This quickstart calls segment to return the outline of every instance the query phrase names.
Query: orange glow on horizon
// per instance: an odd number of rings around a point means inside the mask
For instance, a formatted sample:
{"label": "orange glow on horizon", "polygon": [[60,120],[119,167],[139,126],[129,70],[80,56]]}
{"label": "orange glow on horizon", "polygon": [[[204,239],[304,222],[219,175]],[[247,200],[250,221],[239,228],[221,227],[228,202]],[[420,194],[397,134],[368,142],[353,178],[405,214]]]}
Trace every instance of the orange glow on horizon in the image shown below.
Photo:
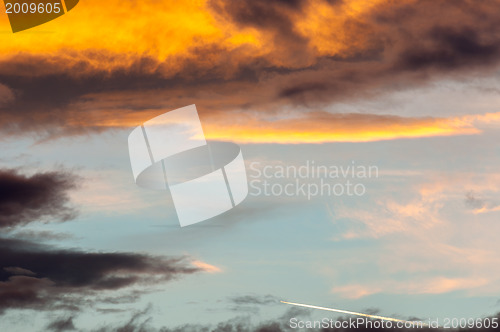
{"label": "orange glow on horizon", "polygon": [[207,139],[216,140],[234,140],[241,143],[268,143],[291,144],[323,143],[332,142],[367,142],[408,138],[414,138],[459,135],[468,135],[481,133],[478,129],[469,127],[460,128],[439,124],[427,126],[411,125],[406,127],[402,126],[388,126],[379,129],[375,128],[366,130],[361,130],[346,128],[342,130],[322,131],[312,131],[314,130],[300,132],[297,128],[285,130],[274,130],[271,128],[262,129],[258,128],[237,128],[237,127],[221,130],[217,128],[208,128],[206,135]]}
{"label": "orange glow on horizon", "polygon": [[[300,118],[288,118],[277,121],[269,121],[242,114],[226,114],[222,116],[207,116],[203,118],[203,127],[206,138],[211,140],[232,141],[243,143],[260,143],[299,144],[337,142],[367,142],[413,138],[462,135],[472,135],[481,133],[480,125],[500,123],[500,112],[477,115],[467,115],[462,117],[448,118],[413,118],[391,117],[376,115],[313,113]],[[84,126],[90,126],[106,128],[113,128],[134,127],[140,125],[146,120],[159,114],[159,110],[147,110],[140,112],[121,111],[121,115],[118,119],[111,114],[102,114],[97,111],[85,113],[85,119],[74,119],[70,124],[75,127]],[[236,118],[240,118],[239,122],[231,121]]]}

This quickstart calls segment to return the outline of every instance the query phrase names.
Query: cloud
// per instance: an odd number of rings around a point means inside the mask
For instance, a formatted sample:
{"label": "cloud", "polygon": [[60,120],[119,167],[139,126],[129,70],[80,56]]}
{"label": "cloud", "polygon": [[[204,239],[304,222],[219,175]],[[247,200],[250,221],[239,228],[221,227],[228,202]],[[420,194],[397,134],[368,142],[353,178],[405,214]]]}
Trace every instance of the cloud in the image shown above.
{"label": "cloud", "polygon": [[400,294],[408,294],[412,295],[419,294],[441,294],[454,291],[480,287],[485,286],[489,281],[485,278],[459,278],[433,277],[410,282],[406,281],[388,280],[371,284],[350,284],[332,288],[332,293],[336,294],[344,298],[351,299],[358,299],[367,296],[379,293]]}
{"label": "cloud", "polygon": [[477,209],[483,207],[485,203],[484,200],[480,199],[477,198],[472,191],[470,191],[466,193],[466,195],[465,202],[467,206]]}
{"label": "cloud", "polygon": [[472,191],[466,192],[465,205],[472,209],[472,213],[477,214],[487,213],[492,212],[500,211],[500,203],[492,197],[490,198],[480,198]]}
{"label": "cloud", "polygon": [[0,106],[14,100],[14,93],[6,86],[0,83]]}
{"label": "cloud", "polygon": [[[499,230],[497,203],[498,189],[496,185],[500,175],[496,172],[461,172],[448,169],[446,173],[422,171],[412,176],[404,175],[405,192],[392,180],[400,178],[384,175],[387,190],[377,191],[377,195],[364,204],[364,208],[357,206],[345,206],[341,203],[333,205],[332,221],[336,224],[338,232],[335,236],[334,241],[347,241],[369,239],[376,239],[377,247],[372,251],[359,250],[339,256],[339,264],[350,264],[350,281],[336,280],[332,292],[343,297],[356,299],[375,294],[440,294],[456,292],[465,296],[482,296],[498,290],[498,242],[495,237]],[[378,277],[367,278],[362,273],[366,268],[382,271]],[[333,270],[329,277],[338,278]]]}
{"label": "cloud", "polygon": [[[147,291],[148,287],[186,275],[202,272],[205,268],[196,266],[188,257],[165,257],[131,253],[116,253],[88,252],[76,250],[59,249],[22,240],[0,238],[0,296],[3,300],[0,304],[0,312],[10,309],[26,309],[49,310],[59,309],[76,310],[90,302],[104,300],[98,296],[109,294],[119,290],[127,290],[136,297]],[[133,286],[142,286],[140,293],[133,293]]]}
{"label": "cloud", "polygon": [[302,115],[289,115],[285,118],[280,119],[250,116],[243,114],[233,118],[219,117],[208,118],[204,123],[205,136],[210,139],[217,140],[232,140],[244,143],[282,143],[286,144],[303,143],[348,142],[363,142],[387,140],[402,138],[411,138],[462,135],[480,134],[481,123],[499,124],[498,117],[500,113],[493,113],[482,115],[444,118],[432,117],[405,117],[390,115],[360,114],[359,113],[339,114],[324,112],[310,112]]}
{"label": "cloud", "polygon": [[244,295],[231,297],[229,300],[233,303],[237,305],[263,305],[274,304],[279,303],[280,300],[276,297],[268,294],[264,296],[260,295]]}
{"label": "cloud", "polygon": [[204,262],[197,260],[195,260],[191,263],[195,266],[209,273],[217,273],[223,271],[218,267]]}
{"label": "cloud", "polygon": [[[248,316],[239,316],[214,324],[189,324],[172,327],[154,327],[152,323],[151,306],[147,306],[144,310],[136,311],[129,321],[122,325],[108,325],[91,330],[95,332],[157,332],[231,332],[235,331],[242,332],[288,332],[297,330],[297,327],[292,327],[292,318],[294,323],[308,324],[312,327],[299,329],[315,332],[365,331],[373,331],[377,330],[386,331],[413,331],[417,327],[397,327],[395,323],[391,326],[388,324],[380,324],[381,321],[353,316],[343,316],[335,318],[328,315],[324,316],[327,320],[329,326],[322,326],[323,319],[313,319],[311,316],[311,310],[307,310],[303,308],[290,308],[282,315],[265,321],[255,322],[250,320]],[[447,331],[451,329],[449,328],[434,326],[430,327],[424,326],[416,329],[423,331]],[[494,330],[491,328],[485,328],[483,324],[481,327],[469,328],[463,328],[462,331],[479,331]],[[483,317],[482,321],[488,320],[492,323],[500,318],[500,314]],[[421,318],[411,317],[406,320],[427,323],[429,318]],[[367,313],[379,312],[377,309],[367,309]]]}
{"label": "cloud", "polygon": [[[55,20],[49,24],[55,31],[42,40],[34,40],[28,35],[17,36],[1,35],[8,47],[0,58],[0,81],[16,93],[16,98],[0,108],[0,129],[4,134],[17,135],[35,132],[47,136],[67,135],[106,130],[124,125],[123,118],[141,123],[155,111],[175,108],[193,103],[198,104],[204,116],[222,113],[228,118],[262,112],[286,116],[291,109],[307,112],[320,110],[326,105],[372,98],[397,89],[408,89],[442,78],[458,79],[464,74],[486,74],[498,68],[500,32],[495,13],[500,9],[500,1],[477,2],[462,0],[451,3],[424,0],[404,2],[372,1],[368,4],[357,1],[313,1],[303,0],[268,2],[264,1],[238,2],[219,0],[182,5],[177,2],[128,3],[108,2],[104,5],[114,9],[104,10],[102,2],[90,0],[68,20]],[[91,15],[97,21],[107,22],[106,27],[92,28],[87,18]],[[125,22],[121,16],[130,11],[136,12],[136,19]],[[120,30],[113,43],[106,42],[105,36]],[[253,122],[252,130],[258,131],[258,122]],[[95,17],[95,7],[99,8],[99,18]],[[65,29],[58,29],[59,24],[65,24]]]}
{"label": "cloud", "polygon": [[258,323],[253,323],[248,316],[238,316],[228,320],[211,325],[193,324],[188,324],[175,327],[162,327],[156,328],[152,326],[152,318],[150,314],[152,307],[148,306],[143,310],[136,311],[129,321],[122,325],[107,325],[91,331],[98,332],[110,331],[117,332],[207,332],[227,332],[231,331],[248,332],[278,332],[291,330],[287,325],[291,317],[308,317],[309,310],[302,308],[291,308],[285,311],[283,315],[272,320]]}
{"label": "cloud", "polygon": [[[498,189],[495,185],[500,178],[500,174],[493,172],[474,173],[454,171],[450,171],[445,175],[440,172],[425,172],[417,171],[416,173],[406,172],[404,176],[416,176],[427,180],[415,183],[410,182],[405,196],[395,196],[390,193],[380,193],[378,197],[374,199],[369,207],[364,209],[353,209],[339,204],[335,206],[335,220],[350,219],[353,225],[362,226],[349,229],[341,236],[345,238],[381,238],[392,234],[409,235],[417,236],[423,239],[429,236],[428,232],[432,230],[436,231],[441,228],[450,231],[464,230],[458,226],[471,227],[469,211],[477,214],[496,211],[498,204],[495,199],[498,194]],[[458,215],[450,215],[450,208],[458,203],[463,207],[459,210],[453,207],[452,212]],[[471,189],[464,193],[463,187]],[[458,222],[457,217],[461,217],[462,224]],[[384,173],[384,177],[392,176]]]}
{"label": "cloud", "polygon": [[281,305],[280,299],[270,294],[266,295],[242,295],[230,297],[228,299],[232,306],[230,309],[233,311],[249,313],[258,314],[263,306],[277,305]]}
{"label": "cloud", "polygon": [[408,49],[401,54],[398,65],[401,68],[407,70],[419,70],[429,68],[451,69],[468,65],[477,65],[481,63],[492,63],[498,60],[500,49],[497,44],[490,41],[482,41],[479,33],[472,28],[468,27],[443,27],[437,26],[428,32],[428,47]]}
{"label": "cloud", "polygon": [[282,60],[282,63],[294,66],[304,66],[313,61],[314,55],[313,51],[308,46],[309,38],[303,35],[296,29],[294,20],[306,9],[308,2],[303,0],[269,2],[264,0],[259,0],[248,2],[223,1],[212,1],[208,4],[216,14],[216,18],[224,22],[229,21],[234,25],[243,29],[248,28],[252,28],[258,31],[260,39],[266,44],[272,44],[273,46],[269,51],[268,56],[274,55]]}
{"label": "cloud", "polygon": [[76,211],[69,204],[68,192],[76,188],[76,184],[75,175],[64,171],[58,171],[38,173],[29,176],[12,169],[0,169],[0,228],[9,228],[27,224],[36,221],[66,221],[74,218]]}
{"label": "cloud", "polygon": [[49,331],[59,332],[68,331],[72,331],[76,330],[76,329],[73,322],[73,317],[71,316],[66,318],[61,318],[54,321],[47,325],[46,329]]}
{"label": "cloud", "polygon": [[104,332],[112,330],[118,332],[123,332],[146,331],[150,329],[149,325],[152,319],[150,316],[152,308],[151,303],[144,309],[135,311],[131,317],[124,325],[112,328],[108,326],[103,327],[95,331],[98,332]]}
{"label": "cloud", "polygon": [[79,172],[82,180],[78,187],[78,190],[74,190],[69,193],[71,201],[78,202],[79,209],[83,211],[99,211],[111,214],[126,214],[128,215],[141,209],[149,208],[153,205],[159,203],[154,199],[158,199],[157,195],[152,197],[145,197],[139,194],[135,191],[130,191],[128,187],[130,178],[130,173],[128,169],[120,172],[115,169],[111,170],[100,170],[96,171],[87,169]]}

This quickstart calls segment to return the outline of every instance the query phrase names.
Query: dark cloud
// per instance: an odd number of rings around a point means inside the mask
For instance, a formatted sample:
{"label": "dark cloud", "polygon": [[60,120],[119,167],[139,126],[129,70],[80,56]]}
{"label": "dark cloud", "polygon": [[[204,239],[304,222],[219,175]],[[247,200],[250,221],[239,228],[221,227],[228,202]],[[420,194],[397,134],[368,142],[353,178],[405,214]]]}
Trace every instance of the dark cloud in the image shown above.
{"label": "dark cloud", "polygon": [[10,102],[14,99],[14,95],[12,91],[6,86],[2,84],[0,84],[0,106],[2,106],[2,104],[6,104]]}
{"label": "dark cloud", "polygon": [[223,1],[212,1],[212,5],[220,15],[221,11],[223,16],[229,18],[236,24],[246,26],[251,26],[259,28],[263,28],[278,32],[281,35],[289,35],[296,36],[293,32],[293,20],[290,16],[295,13],[300,13],[307,1],[301,0],[280,0],[271,2],[262,0],[244,1],[239,2]]}
{"label": "dark cloud", "polygon": [[[131,253],[96,253],[73,250],[57,249],[27,241],[12,239],[0,238],[0,306],[0,312],[13,308],[26,309],[26,308],[43,310],[60,309],[77,310],[94,296],[109,294],[105,292],[123,289],[135,285],[150,286],[176,278],[183,275],[201,272],[199,268],[192,266],[186,257],[162,257]],[[141,294],[134,293],[137,299]]]}
{"label": "dark cloud", "polygon": [[[492,1],[480,4],[469,0],[459,0],[452,3],[439,2],[426,0],[421,0],[414,3],[383,7],[373,13],[374,23],[380,23],[379,27],[389,29],[383,32],[387,44],[386,50],[391,52],[389,59],[393,61],[392,66],[395,71],[413,71],[430,70],[446,72],[464,69],[487,67],[497,64],[499,59],[499,51],[498,42],[500,38],[500,29],[495,23],[495,14],[500,8],[500,1]],[[439,15],[445,11],[448,15]]]}
{"label": "dark cloud", "polygon": [[[239,57],[237,50],[229,54],[215,45],[192,48],[193,58],[180,59],[172,62],[181,62],[182,73],[169,74],[169,61],[161,63],[151,58],[141,58],[129,67],[116,69],[109,72],[90,69],[80,71],[77,64],[64,69],[56,64],[64,60],[55,54],[52,58],[34,55],[22,55],[5,62],[0,62],[0,80],[13,90],[18,91],[18,97],[4,105],[0,104],[0,132],[6,135],[22,135],[38,133],[45,137],[54,137],[59,135],[82,134],[90,131],[99,132],[111,128],[106,122],[123,120],[128,115],[151,110],[183,106],[188,100],[199,100],[207,111],[224,110],[234,106],[233,102],[221,107],[235,90],[231,85],[258,83],[256,68],[261,67],[253,62],[243,65],[238,62]],[[213,101],[199,96],[205,94],[207,88],[227,96]],[[99,61],[91,55],[82,57]],[[69,74],[73,71],[78,72],[80,76]],[[143,62],[151,63],[151,66],[143,66]],[[202,57],[206,60],[203,62],[196,61]],[[240,104],[246,104],[249,100],[243,100]],[[227,71],[233,72],[227,77]]]}
{"label": "dark cloud", "polygon": [[[36,132],[48,136],[78,134],[140,123],[154,110],[169,109],[196,103],[202,116],[233,110],[275,112],[298,105],[314,111],[326,104],[370,98],[395,89],[410,88],[438,79],[466,73],[489,73],[499,66],[500,54],[500,27],[498,20],[500,1],[459,0],[450,2],[426,0],[407,2],[383,2],[355,18],[350,16],[347,1],[325,1],[315,2],[332,8],[331,26],[324,24],[318,33],[339,47],[317,44],[315,33],[304,33],[302,29],[312,2],[307,0],[279,1],[244,1],[212,0],[209,5],[216,20],[239,29],[255,29],[264,48],[258,52],[246,45],[229,49],[216,43],[197,43],[185,54],[173,55],[164,60],[143,55],[135,57],[95,50],[69,51],[62,54],[40,55],[20,54],[0,61],[0,80],[5,102],[0,103],[0,129],[3,134],[14,135]],[[109,68],[95,67],[95,63],[109,64]]]}
{"label": "dark cloud", "polygon": [[49,324],[48,324],[46,329],[49,331],[59,332],[68,331],[72,331],[76,330],[76,329],[73,322],[73,317],[69,316],[71,317],[57,319]]}
{"label": "dark cloud", "polygon": [[261,305],[278,304],[280,303],[280,299],[274,296],[270,295],[239,295],[241,296],[236,296],[229,298],[229,301],[237,305]]}
{"label": "dark cloud", "polygon": [[408,49],[401,54],[399,62],[396,67],[407,70],[418,70],[435,67],[448,70],[469,65],[486,65],[498,61],[500,53],[500,47],[497,40],[493,40],[488,42],[481,42],[481,37],[478,32],[471,28],[439,27],[435,27],[429,34],[430,47]]}
{"label": "dark cloud", "polygon": [[165,327],[157,328],[153,327],[153,321],[151,316],[152,306],[148,305],[144,310],[135,311],[129,321],[121,325],[110,325],[102,326],[92,330],[94,332],[186,332],[270,332],[293,331],[286,325],[291,317],[308,317],[310,312],[308,309],[295,307],[287,309],[284,314],[274,320],[256,324],[252,323],[249,316],[238,316],[217,324],[209,325],[205,325],[193,323],[174,327]]}
{"label": "dark cloud", "polygon": [[59,171],[40,173],[36,173],[30,176],[21,174],[15,170],[9,169],[0,169],[0,228],[8,228],[26,224],[35,221],[66,221],[72,219],[75,215],[75,210],[69,206],[68,192],[76,187],[75,175],[64,171]]}
{"label": "dark cloud", "polygon": [[285,88],[279,93],[279,97],[286,98],[304,94],[305,93],[311,91],[316,91],[316,92],[325,90],[327,89],[327,85],[323,83],[318,83],[311,82],[300,85],[295,85],[291,87],[287,88]]}
{"label": "dark cloud", "polygon": [[[189,324],[176,327],[170,327],[154,328],[151,323],[150,306],[144,310],[136,312],[128,322],[121,326],[106,326],[94,331],[99,332],[109,331],[116,332],[225,332],[282,332],[301,331],[305,330],[313,332],[330,332],[353,331],[414,331],[416,330],[426,332],[434,331],[438,332],[451,331],[468,331],[473,332],[477,331],[496,330],[492,328],[466,328],[456,329],[439,327],[405,328],[397,328],[394,323],[393,327],[388,327],[387,324],[382,327],[375,322],[381,322],[374,320],[358,317],[341,317],[336,319],[325,313],[324,317],[339,324],[343,322],[349,327],[316,327],[304,329],[294,328],[290,327],[290,319],[293,318],[304,321],[321,321],[321,319],[313,319],[310,315],[311,311],[300,308],[289,308],[283,315],[272,320],[256,323],[252,323],[248,316],[239,316],[217,324],[213,325]],[[360,322],[357,327],[348,326],[350,322]],[[492,322],[492,318],[500,319],[500,314],[495,315],[487,318]]]}

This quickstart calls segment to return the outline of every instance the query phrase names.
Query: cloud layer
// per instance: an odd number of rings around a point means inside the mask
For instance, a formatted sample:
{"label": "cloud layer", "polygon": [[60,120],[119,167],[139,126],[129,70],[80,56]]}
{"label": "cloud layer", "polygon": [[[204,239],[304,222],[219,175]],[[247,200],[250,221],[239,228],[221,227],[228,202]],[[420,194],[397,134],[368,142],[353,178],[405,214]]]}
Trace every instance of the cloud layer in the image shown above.
{"label": "cloud layer", "polygon": [[[305,112],[321,110],[327,104],[370,98],[397,89],[405,89],[445,77],[457,78],[464,73],[488,73],[498,67],[500,32],[495,14],[500,8],[500,1],[477,2],[469,0],[438,2],[426,0],[404,2],[372,1],[309,1],[305,0],[270,2],[261,1],[241,2],[217,0],[184,5],[168,2],[87,2],[71,15],[49,23],[54,32],[41,42],[26,33],[13,41],[11,35],[1,35],[7,47],[0,57],[0,82],[9,93],[0,106],[0,127],[3,133],[11,135],[34,131],[45,135],[76,134],[88,131],[135,125],[149,118],[152,113],[196,103],[205,118],[221,112],[229,119],[239,115],[233,111],[249,113],[262,112],[286,116],[287,112],[298,107]],[[107,28],[92,29],[86,15],[95,15],[96,6]],[[111,33],[106,29],[113,29],[114,43],[107,43],[97,35]],[[124,22],[122,16],[132,7],[138,18]],[[251,128],[258,130],[259,122]],[[147,13],[147,21],[141,15]]]}

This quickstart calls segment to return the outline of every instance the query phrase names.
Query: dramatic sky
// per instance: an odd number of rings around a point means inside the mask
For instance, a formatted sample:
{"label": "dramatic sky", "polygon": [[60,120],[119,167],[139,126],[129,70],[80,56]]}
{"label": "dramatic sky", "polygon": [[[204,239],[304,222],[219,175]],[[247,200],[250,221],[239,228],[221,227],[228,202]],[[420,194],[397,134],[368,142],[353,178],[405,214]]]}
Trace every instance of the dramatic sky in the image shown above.
{"label": "dramatic sky", "polygon": [[[332,313],[291,309],[282,300],[401,318],[486,317],[500,312],[500,74],[500,1],[448,0],[275,0],[232,1],[82,0],[72,11],[48,23],[13,34],[3,6],[0,15],[0,330],[11,331],[195,331],[214,328],[219,331],[285,330],[289,317],[340,317]],[[199,224],[180,228],[170,194],[139,188],[133,181],[126,140],[132,129],[155,116],[189,104],[196,104],[207,140],[230,141],[240,144],[250,180],[260,181],[259,171],[312,164],[330,167],[377,167],[377,177],[350,180],[366,187],[364,195],[266,195],[253,192],[235,209]],[[269,181],[277,186],[296,182],[273,173]],[[299,179],[306,184],[318,184],[320,178]],[[326,179],[331,183],[345,183],[346,179]]]}

